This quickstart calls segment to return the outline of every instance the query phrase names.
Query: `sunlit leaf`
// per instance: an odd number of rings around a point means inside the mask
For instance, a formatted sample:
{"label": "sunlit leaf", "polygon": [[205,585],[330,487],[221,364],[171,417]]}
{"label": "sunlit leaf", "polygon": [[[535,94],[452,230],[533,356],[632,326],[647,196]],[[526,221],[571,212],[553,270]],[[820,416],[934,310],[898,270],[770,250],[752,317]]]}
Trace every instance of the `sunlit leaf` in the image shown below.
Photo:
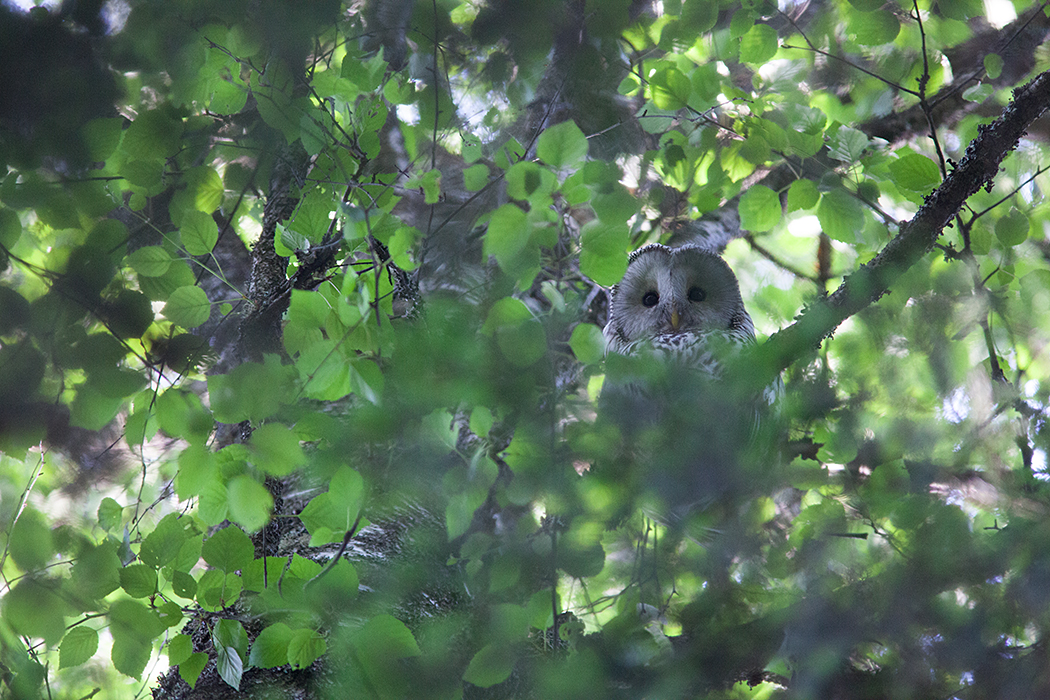
{"label": "sunlit leaf", "polygon": [[553,168],[563,168],[578,164],[588,153],[588,143],[586,137],[577,125],[571,121],[566,121],[548,128],[539,137],[537,144],[537,156]]}
{"label": "sunlit leaf", "polygon": [[781,203],[777,194],[763,185],[755,185],[741,195],[739,209],[742,228],[754,232],[760,232],[767,231],[777,224],[781,217]]}
{"label": "sunlit leaf", "polygon": [[87,661],[94,655],[98,648],[98,635],[97,631],[85,625],[81,625],[73,628],[67,632],[60,645],[59,667],[63,668],[79,666]]}
{"label": "sunlit leaf", "polygon": [[194,286],[184,286],[173,291],[169,297],[162,311],[165,317],[171,321],[185,328],[194,328],[207,321],[211,310],[211,305],[206,294],[201,288]]}

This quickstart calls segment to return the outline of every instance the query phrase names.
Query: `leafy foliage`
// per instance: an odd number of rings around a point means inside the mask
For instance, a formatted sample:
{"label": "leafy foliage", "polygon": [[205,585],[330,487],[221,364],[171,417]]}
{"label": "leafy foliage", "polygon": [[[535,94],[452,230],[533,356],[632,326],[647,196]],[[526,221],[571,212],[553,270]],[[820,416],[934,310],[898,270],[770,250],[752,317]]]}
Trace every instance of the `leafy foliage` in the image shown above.
{"label": "leafy foliage", "polygon": [[[1049,12],[1028,0],[994,4],[1015,18],[986,16],[984,2],[877,1],[458,2],[131,2],[126,16],[104,19],[96,2],[0,11],[0,52],[17,64],[0,78],[0,519],[4,524],[0,610],[0,681],[12,696],[156,693],[161,698],[228,687],[391,697],[1036,697],[1050,693],[1047,646],[1050,281],[1042,102],[1047,75],[1012,93],[1039,71]],[[763,446],[742,448],[738,489],[680,495],[705,504],[676,521],[662,498],[701,482],[673,471],[690,459],[706,404],[670,386],[676,419],[640,442],[603,414],[605,289],[623,276],[629,251],[654,240],[724,251],[765,340],[727,375],[727,386],[763,386],[784,367],[787,390]],[[994,153],[954,206],[944,202],[986,152]],[[637,466],[643,449],[668,468],[652,475]],[[933,211],[944,219],[916,243]]]}

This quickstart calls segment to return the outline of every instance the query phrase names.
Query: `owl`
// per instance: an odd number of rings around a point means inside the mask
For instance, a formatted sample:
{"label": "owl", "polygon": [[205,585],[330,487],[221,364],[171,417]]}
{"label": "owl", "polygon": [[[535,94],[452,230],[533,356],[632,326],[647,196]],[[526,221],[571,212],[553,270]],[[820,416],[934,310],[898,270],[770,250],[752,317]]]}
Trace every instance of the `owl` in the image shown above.
{"label": "owl", "polygon": [[717,358],[711,353],[710,342],[717,338],[740,345],[755,341],[754,325],[744,306],[735,275],[726,263],[715,254],[694,246],[673,248],[657,244],[650,244],[631,254],[625,277],[612,290],[608,323],[604,330],[608,351],[629,356],[644,350],[715,376],[719,373]]}
{"label": "owl", "polygon": [[778,388],[773,386],[761,396],[748,395],[731,387],[722,372],[727,361],[755,339],[754,323],[745,309],[735,274],[718,255],[696,246],[674,248],[652,243],[631,254],[624,279],[611,290],[609,319],[603,333],[607,342],[606,379],[598,409],[617,426],[624,440],[622,474],[634,480],[634,491],[653,490],[664,502],[663,510],[681,514],[739,489],[750,478],[740,464],[763,461],[754,448],[761,416],[776,399]]}

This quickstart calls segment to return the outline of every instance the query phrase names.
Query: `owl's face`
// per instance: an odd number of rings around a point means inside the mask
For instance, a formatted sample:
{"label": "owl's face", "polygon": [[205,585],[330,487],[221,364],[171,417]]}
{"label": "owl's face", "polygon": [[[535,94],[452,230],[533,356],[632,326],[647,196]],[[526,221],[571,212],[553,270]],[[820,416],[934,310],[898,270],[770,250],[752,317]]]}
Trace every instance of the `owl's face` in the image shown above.
{"label": "owl's face", "polygon": [[675,337],[692,338],[712,332],[725,334],[734,340],[745,342],[754,338],[753,324],[744,307],[735,275],[721,257],[697,247],[671,248],[651,243],[632,254],[624,279],[612,290],[609,319],[604,334],[612,351],[627,354],[641,341],[658,339],[662,342],[675,342]]}

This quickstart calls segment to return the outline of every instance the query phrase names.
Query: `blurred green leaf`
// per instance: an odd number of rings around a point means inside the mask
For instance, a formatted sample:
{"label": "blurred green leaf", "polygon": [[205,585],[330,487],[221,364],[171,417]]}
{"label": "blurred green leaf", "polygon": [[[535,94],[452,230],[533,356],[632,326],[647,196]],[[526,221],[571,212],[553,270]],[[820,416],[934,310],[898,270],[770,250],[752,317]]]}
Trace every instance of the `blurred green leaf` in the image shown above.
{"label": "blurred green leaf", "polygon": [[744,192],[740,199],[739,209],[742,228],[753,232],[761,232],[769,230],[778,223],[781,217],[781,203],[777,194],[763,185],[755,185]]}
{"label": "blurred green leaf", "polygon": [[1010,247],[1018,245],[1028,239],[1030,224],[1027,216],[1015,208],[1011,207],[1010,212],[996,220],[995,229],[996,236],[1003,245]]}
{"label": "blurred green leaf", "polygon": [[653,102],[658,108],[675,111],[684,108],[688,102],[692,88],[690,80],[679,70],[673,67],[667,67],[659,70],[650,78],[649,85]]}
{"label": "blurred green leaf", "polygon": [[932,160],[920,154],[910,153],[890,162],[889,167],[895,184],[906,189],[919,192],[926,192],[939,183],[941,179],[938,167]]}
{"label": "blurred green leaf", "polygon": [[566,121],[548,128],[541,133],[537,142],[537,154],[540,159],[555,169],[566,168],[577,164],[585,158],[589,147],[585,135],[573,121]]}

